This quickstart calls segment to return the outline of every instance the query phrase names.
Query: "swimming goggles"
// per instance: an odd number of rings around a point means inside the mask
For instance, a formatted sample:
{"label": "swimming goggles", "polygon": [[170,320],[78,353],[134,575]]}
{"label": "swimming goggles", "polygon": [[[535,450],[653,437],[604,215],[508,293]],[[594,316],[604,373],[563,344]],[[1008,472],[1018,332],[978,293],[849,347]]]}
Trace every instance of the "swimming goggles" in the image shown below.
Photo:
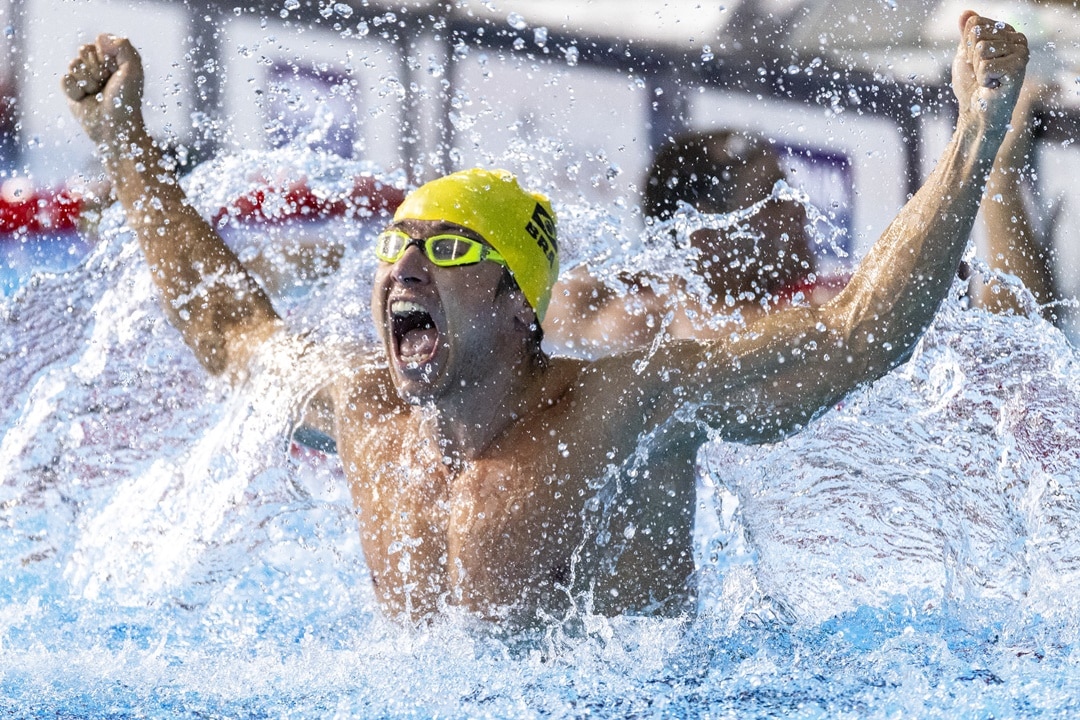
{"label": "swimming goggles", "polygon": [[441,267],[448,267],[474,264],[487,260],[506,266],[506,261],[496,250],[476,240],[456,234],[441,234],[426,238],[414,238],[399,229],[389,229],[379,235],[375,244],[375,255],[381,260],[388,263],[395,263],[403,256],[410,246],[417,245],[434,265]]}

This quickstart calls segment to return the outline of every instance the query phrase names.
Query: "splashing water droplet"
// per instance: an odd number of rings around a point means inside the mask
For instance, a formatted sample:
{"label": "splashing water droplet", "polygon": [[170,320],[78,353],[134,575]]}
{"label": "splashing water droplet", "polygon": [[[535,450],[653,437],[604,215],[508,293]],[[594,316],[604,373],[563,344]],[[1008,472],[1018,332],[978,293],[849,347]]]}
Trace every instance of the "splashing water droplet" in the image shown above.
{"label": "splashing water droplet", "polygon": [[507,17],[507,23],[514,29],[520,31],[526,29],[527,23],[524,17],[520,14],[512,11]]}
{"label": "splashing water droplet", "polygon": [[575,46],[571,46],[563,50],[567,64],[572,67],[577,65],[580,58],[580,54],[578,48]]}

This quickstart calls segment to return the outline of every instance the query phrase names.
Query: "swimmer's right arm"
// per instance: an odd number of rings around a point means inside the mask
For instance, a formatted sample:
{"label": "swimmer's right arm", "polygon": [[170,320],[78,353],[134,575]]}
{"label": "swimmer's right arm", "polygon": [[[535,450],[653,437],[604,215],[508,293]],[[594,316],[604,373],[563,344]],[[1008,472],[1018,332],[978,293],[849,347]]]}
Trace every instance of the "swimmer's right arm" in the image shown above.
{"label": "swimmer's right arm", "polygon": [[83,45],[62,81],[72,111],[94,143],[130,225],[136,233],[162,297],[165,311],[203,366],[212,374],[240,375],[252,356],[256,347],[278,330],[282,324],[269,299],[210,225],[194,210],[146,129],[142,114],[143,70],[139,54],[126,39],[101,34],[95,43]]}

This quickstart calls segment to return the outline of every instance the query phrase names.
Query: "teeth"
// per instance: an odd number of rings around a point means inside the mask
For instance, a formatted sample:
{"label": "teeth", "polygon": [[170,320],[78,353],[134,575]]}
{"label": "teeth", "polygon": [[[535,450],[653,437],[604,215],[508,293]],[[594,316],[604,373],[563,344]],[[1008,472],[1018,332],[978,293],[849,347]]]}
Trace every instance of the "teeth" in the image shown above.
{"label": "teeth", "polygon": [[403,300],[396,300],[391,305],[391,312],[395,314],[403,314],[415,312],[426,312],[425,308],[415,302]]}

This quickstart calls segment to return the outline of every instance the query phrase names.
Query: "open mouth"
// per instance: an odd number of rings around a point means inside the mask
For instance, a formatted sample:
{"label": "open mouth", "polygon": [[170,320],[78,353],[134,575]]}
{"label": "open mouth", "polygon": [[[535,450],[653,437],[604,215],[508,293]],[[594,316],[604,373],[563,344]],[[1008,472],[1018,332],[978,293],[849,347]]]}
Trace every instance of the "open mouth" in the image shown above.
{"label": "open mouth", "polygon": [[439,333],[431,316],[426,309],[417,303],[405,300],[396,300],[391,305],[391,328],[397,350],[398,358],[408,365],[417,366],[430,361],[438,348]]}

